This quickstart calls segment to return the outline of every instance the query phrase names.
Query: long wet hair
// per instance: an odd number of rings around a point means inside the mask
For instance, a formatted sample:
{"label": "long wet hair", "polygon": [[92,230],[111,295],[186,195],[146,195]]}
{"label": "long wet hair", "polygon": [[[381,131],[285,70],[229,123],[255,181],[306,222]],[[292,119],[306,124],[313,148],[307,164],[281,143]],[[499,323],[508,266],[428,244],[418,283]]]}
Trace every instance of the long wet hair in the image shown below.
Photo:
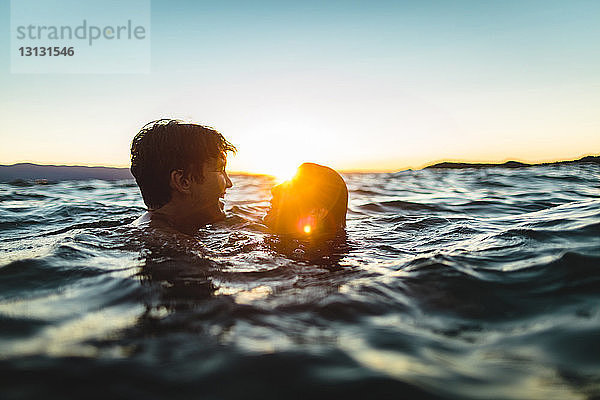
{"label": "long wet hair", "polygon": [[272,189],[273,198],[271,208],[263,221],[275,232],[281,234],[319,235],[336,233],[345,228],[348,199],[348,192],[347,187],[341,175],[331,168],[313,163],[303,163],[298,169],[295,177]]}
{"label": "long wet hair", "polygon": [[131,148],[131,173],[135,178],[147,207],[151,210],[157,209],[170,202],[172,193],[170,183],[172,170],[182,170],[184,175],[194,177],[198,182],[203,182],[203,167],[209,158],[226,157],[226,151],[236,152],[236,148],[217,131],[209,127],[196,124],[187,123],[173,119],[161,119],[147,123],[136,135],[132,141]]}

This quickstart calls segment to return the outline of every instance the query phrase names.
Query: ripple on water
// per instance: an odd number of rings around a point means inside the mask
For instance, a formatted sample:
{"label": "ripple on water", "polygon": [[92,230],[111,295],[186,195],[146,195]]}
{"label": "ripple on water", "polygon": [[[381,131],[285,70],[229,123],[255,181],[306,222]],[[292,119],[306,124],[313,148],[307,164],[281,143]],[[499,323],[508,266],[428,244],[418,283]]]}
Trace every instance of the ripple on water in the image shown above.
{"label": "ripple on water", "polygon": [[351,195],[346,236],[322,245],[271,236],[259,220],[267,210],[272,178],[263,176],[233,176],[234,187],[228,190],[227,220],[202,228],[194,238],[152,234],[128,225],[145,209],[134,181],[59,182],[44,186],[25,181],[0,185],[0,359],[2,394],[10,398],[68,397],[96,395],[100,397],[191,398],[201,391],[207,398],[256,397],[340,398],[347,396],[427,398],[506,399],[535,398],[595,398],[600,396],[598,374],[600,358],[595,346],[600,328],[600,213],[598,165],[512,169],[403,171],[391,174],[344,174]]}

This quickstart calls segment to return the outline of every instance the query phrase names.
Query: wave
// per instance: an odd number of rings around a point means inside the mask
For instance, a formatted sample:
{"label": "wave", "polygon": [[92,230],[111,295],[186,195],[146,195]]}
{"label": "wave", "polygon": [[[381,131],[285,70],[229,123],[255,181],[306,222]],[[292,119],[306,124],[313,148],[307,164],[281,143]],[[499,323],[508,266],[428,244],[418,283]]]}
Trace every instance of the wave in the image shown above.
{"label": "wave", "polygon": [[549,307],[565,307],[577,302],[579,296],[600,298],[600,292],[600,257],[571,252],[567,252],[550,261],[511,271],[486,270],[468,266],[469,256],[456,260],[452,257],[437,257],[414,260],[402,268],[403,278],[399,286],[431,311],[454,315],[477,320],[512,320],[540,314]]}
{"label": "wave", "polygon": [[345,234],[325,244],[272,235],[259,220],[269,203],[270,178],[237,175],[227,197],[227,220],[201,228],[192,238],[141,230],[129,224],[145,210],[134,181],[65,181],[50,185],[17,186],[0,183],[0,226],[3,236],[0,247],[0,378],[3,396],[33,398],[108,392],[107,398],[126,389],[130,397],[190,397],[202,390],[209,398],[241,393],[247,397],[277,398],[292,388],[303,397],[350,395],[466,398],[597,398],[599,358],[594,346],[600,329],[600,241],[600,207],[597,165],[515,169],[407,171],[393,174],[344,174],[351,197]]}
{"label": "wave", "polygon": [[445,207],[433,205],[399,200],[390,200],[388,201],[375,202],[364,204],[357,207],[365,211],[376,212],[387,212],[391,210],[399,210],[422,211],[451,211]]}
{"label": "wave", "polygon": [[41,291],[51,291],[79,281],[80,279],[98,276],[107,272],[96,268],[85,266],[76,266],[72,265],[64,266],[59,266],[55,259],[51,257],[28,259],[14,261],[0,267],[0,299],[4,300],[25,297],[30,297]]}

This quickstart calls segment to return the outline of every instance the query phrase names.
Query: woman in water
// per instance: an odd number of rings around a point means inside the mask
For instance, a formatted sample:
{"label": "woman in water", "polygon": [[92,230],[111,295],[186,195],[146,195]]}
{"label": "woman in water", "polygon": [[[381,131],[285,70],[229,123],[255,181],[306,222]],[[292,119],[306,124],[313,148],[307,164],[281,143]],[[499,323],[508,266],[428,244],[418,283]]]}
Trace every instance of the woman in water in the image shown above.
{"label": "woman in water", "polygon": [[348,199],[348,190],[342,177],[331,168],[312,163],[304,163],[299,167],[295,176],[290,180],[276,186],[271,190],[272,194],[271,207],[264,219],[265,224],[276,234],[305,238],[309,238],[334,236],[345,228]]}

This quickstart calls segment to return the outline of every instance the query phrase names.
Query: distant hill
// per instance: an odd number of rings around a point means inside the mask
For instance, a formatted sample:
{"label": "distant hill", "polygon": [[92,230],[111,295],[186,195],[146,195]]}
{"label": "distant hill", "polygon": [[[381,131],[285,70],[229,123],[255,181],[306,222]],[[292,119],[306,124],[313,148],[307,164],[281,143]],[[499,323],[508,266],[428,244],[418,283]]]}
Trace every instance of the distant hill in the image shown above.
{"label": "distant hill", "polygon": [[17,180],[46,180],[50,181],[95,179],[106,180],[117,180],[134,179],[128,168],[98,167],[71,166],[40,165],[29,163],[20,163],[12,165],[0,165],[0,181],[5,182]]}
{"label": "distant hill", "polygon": [[507,168],[519,168],[536,166],[557,165],[564,164],[585,163],[600,164],[600,156],[587,156],[577,160],[561,161],[546,163],[531,164],[514,161],[508,161],[504,163],[471,163],[445,162],[439,163],[425,167],[425,168],[452,169],[477,168],[488,168],[492,167]]}
{"label": "distant hill", "polygon": [[[44,180],[51,181],[96,179],[103,180],[125,180],[133,178],[128,168],[100,167],[70,166],[42,165],[30,163],[21,163],[12,165],[0,165],[0,182],[9,182],[17,180]],[[475,168],[488,168],[492,167],[507,168],[519,168],[544,165],[550,165],[582,163],[600,164],[600,156],[587,156],[577,160],[563,161],[548,163],[531,164],[514,161],[510,161],[503,163],[469,163],[447,162],[438,163],[424,168],[454,169]]]}

